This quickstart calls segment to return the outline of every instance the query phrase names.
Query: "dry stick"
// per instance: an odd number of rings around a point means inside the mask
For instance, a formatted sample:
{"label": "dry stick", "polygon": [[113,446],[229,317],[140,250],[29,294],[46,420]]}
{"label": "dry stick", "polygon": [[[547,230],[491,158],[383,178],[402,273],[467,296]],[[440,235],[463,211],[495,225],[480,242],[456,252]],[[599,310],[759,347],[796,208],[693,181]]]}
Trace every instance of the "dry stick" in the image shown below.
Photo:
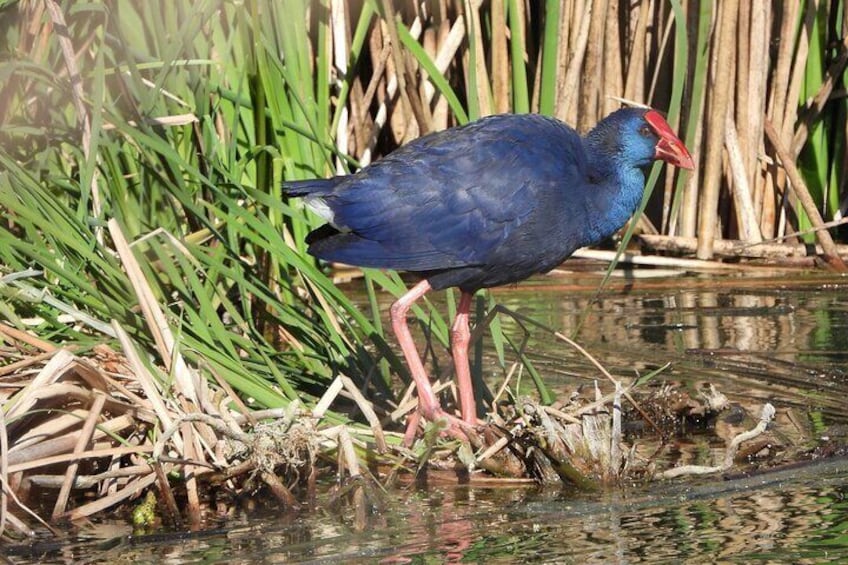
{"label": "dry stick", "polygon": [[[95,427],[100,416],[106,399],[105,394],[98,392],[90,409],[74,449],[74,456],[82,453],[91,440]],[[79,460],[75,460],[67,466],[63,482],[58,494],[52,515],[53,520],[57,520],[60,515],[64,513],[79,465]]]}
{"label": "dry stick", "polygon": [[[460,47],[465,40],[466,27],[463,19],[458,19],[451,27],[445,39],[440,45],[439,49],[433,61],[436,68],[440,73],[445,74]],[[432,100],[436,92],[435,88],[428,79],[425,84],[426,102],[429,104]],[[426,75],[422,69],[422,76],[426,79]]]}
{"label": "dry stick", "polygon": [[154,461],[152,465],[156,478],[157,485],[161,494],[164,499],[166,508],[169,516],[171,517],[172,525],[177,527],[181,527],[182,517],[166,474],[164,469],[162,463],[158,461]]}
{"label": "dry stick", "polygon": [[49,342],[40,339],[27,333],[0,322],[0,333],[1,333],[13,339],[37,348],[45,352],[52,352],[58,349],[57,347]]}
{"label": "dry stick", "polygon": [[340,426],[338,430],[338,435],[337,439],[339,448],[342,453],[349,474],[352,479],[361,475],[358,459],[350,436],[346,427],[347,426]]}
{"label": "dry stick", "polygon": [[289,507],[294,509],[299,508],[299,504],[296,498],[291,492],[274,473],[266,470],[261,470],[260,475],[263,481],[269,488],[272,494],[279,500]]}
{"label": "dry stick", "polygon": [[729,444],[726,450],[724,459],[721,465],[713,466],[689,465],[685,465],[669,469],[659,474],[659,478],[668,479],[686,475],[695,475],[708,474],[726,471],[732,467],[734,459],[738,451],[739,445],[743,442],[754,438],[764,433],[768,425],[773,419],[775,415],[775,409],[769,402],[763,406],[760,419],[757,425],[752,429],[741,433],[734,437]]}
{"label": "dry stick", "polygon": [[167,320],[150,287],[136,258],[129,246],[119,225],[115,219],[110,219],[107,224],[117,252],[126,271],[136,295],[151,334],[156,344],[160,356],[168,371],[174,374],[178,392],[183,394],[195,404],[199,404],[197,387],[194,378],[177,347],[176,341]]}
{"label": "dry stick", "polygon": [[58,518],[72,521],[95,514],[120,502],[141,493],[156,481],[156,476],[154,472],[130,482],[122,489],[113,494],[98,499],[88,504],[79,507],[66,513]]}
{"label": "dry stick", "polygon": [[34,356],[28,357],[19,361],[0,367],[0,377],[12,374],[33,365],[39,364],[53,356],[58,349],[52,349],[54,350],[44,352]]}
{"label": "dry stick", "polygon": [[383,0],[382,4],[387,26],[398,83],[404,107],[409,109],[417,123],[420,135],[428,133],[431,129],[431,119],[429,115],[429,107],[424,107],[415,89],[414,84],[407,80],[409,71],[405,54],[402,49],[397,30],[398,20],[395,9],[391,0]]}
{"label": "dry stick", "polygon": [[[782,124],[772,123],[779,135],[778,139],[788,148],[791,148],[800,97],[800,92],[804,82],[806,73],[810,39],[816,19],[818,2],[808,2],[806,6],[806,11],[799,35],[797,47],[793,55],[793,64],[786,96],[786,105],[783,111]],[[782,234],[787,228],[788,219],[786,203],[794,207],[796,195],[794,191],[783,191],[788,197],[784,201],[780,211],[780,216],[777,234]],[[786,182],[785,175],[778,178],[778,186],[784,189]],[[788,38],[781,38],[791,43]],[[793,163],[796,159],[790,158]]]}
{"label": "dry stick", "polygon": [[[183,468],[183,472],[188,508],[187,512],[190,523],[197,526],[201,520],[201,512],[200,497],[197,479],[197,471],[201,469],[200,465],[195,465],[191,463],[186,463]],[[182,427],[183,436],[185,440],[184,451],[182,456],[189,461],[198,461],[199,463],[208,464],[206,460],[201,458],[202,450],[197,447],[198,438],[196,437],[199,433],[195,427],[186,422]]]}
{"label": "dry stick", "polygon": [[[554,114],[557,118],[568,123],[574,123],[565,112],[562,105],[565,94],[564,89],[565,79],[572,55],[576,50],[576,31],[581,25],[582,4],[581,0],[563,3],[560,8],[558,27],[559,47],[557,51],[556,80],[556,96]],[[493,74],[497,80],[498,67],[493,66]],[[495,2],[493,6],[506,4],[501,2]],[[504,68],[503,72],[508,74],[508,69]],[[506,35],[506,29],[503,34]]]}
{"label": "dry stick", "polygon": [[[767,115],[772,121],[777,131],[784,131],[784,117],[787,105],[795,105],[798,99],[787,101],[788,87],[790,83],[791,68],[795,47],[794,35],[798,16],[798,12],[801,6],[801,2],[788,2],[783,4],[782,19],[778,37],[778,54],[774,74],[771,82],[772,86]],[[768,191],[763,197],[763,210],[762,231],[771,235],[779,235],[784,231],[782,227],[785,221],[785,212],[782,206],[777,217],[774,202],[778,200],[778,188],[785,185],[785,176],[782,170],[778,169],[775,175],[768,174],[766,178]]]}
{"label": "dry stick", "polygon": [[700,215],[698,221],[698,234],[699,244],[696,257],[705,260],[713,257],[713,242],[716,237],[716,227],[718,219],[718,206],[721,181],[722,151],[730,102],[732,61],[734,56],[735,44],[733,40],[736,30],[736,17],[738,13],[738,0],[728,0],[720,5],[719,35],[717,49],[718,65],[715,76],[715,81],[711,89],[713,94],[712,105],[709,116],[709,127],[705,152],[704,177],[700,205]]}
{"label": "dry stick", "polygon": [[633,100],[644,100],[645,51],[647,40],[647,33],[650,17],[650,2],[642,2],[632,41],[630,45],[629,62],[624,90],[624,97]]}
{"label": "dry stick", "polygon": [[[491,98],[489,91],[489,79],[486,67],[486,56],[484,49],[483,26],[482,28],[479,12],[481,2],[477,1],[465,0],[464,5],[465,17],[470,18],[470,24],[469,28],[473,30],[475,50],[476,64],[475,68],[467,68],[467,74],[475,73],[477,92],[469,95],[476,95],[478,102],[481,117],[492,114]],[[499,32],[493,29],[493,35]]]}
{"label": "dry stick", "polygon": [[733,190],[733,197],[737,219],[741,233],[741,239],[747,242],[757,243],[763,240],[759,230],[759,224],[756,217],[749,184],[735,126],[728,113],[725,134],[725,143],[727,150],[734,183]]}
{"label": "dry stick", "polygon": [[[117,447],[102,447],[98,442],[92,450],[86,451],[79,453],[66,453],[59,455],[45,457],[39,455],[38,459],[29,459],[16,463],[10,462],[9,469],[9,473],[15,473],[25,471],[31,469],[87,459],[97,459],[107,457],[123,457],[129,455],[144,455],[152,453],[153,447],[148,445]],[[102,437],[103,434],[96,433],[95,438]]]}
{"label": "dry stick", "polygon": [[[806,73],[810,39],[817,15],[818,2],[807,2],[806,7],[806,13],[800,31],[797,48],[793,56],[793,66],[789,84],[783,118],[782,127],[776,129],[780,132],[780,138],[786,145],[791,147],[794,127],[797,118],[798,102]],[[780,39],[789,41],[789,37]]]}
{"label": "dry stick", "polygon": [[165,445],[170,437],[176,433],[183,424],[194,422],[202,422],[224,436],[239,442],[247,444],[250,442],[250,435],[240,430],[234,430],[229,427],[223,419],[205,414],[201,413],[189,413],[181,416],[170,426],[162,431],[153,448],[152,455],[153,459],[158,459],[162,457],[164,451]]}
{"label": "dry stick", "polygon": [[[810,251],[809,246],[801,244],[776,243],[783,238],[776,238],[756,243],[749,243],[739,240],[733,240],[719,239],[714,242],[714,253],[719,256],[734,257],[767,258],[774,259],[798,257],[807,257]],[[641,244],[650,250],[669,251],[687,254],[693,254],[697,248],[697,239],[690,237],[643,234],[638,236]],[[794,237],[810,233],[848,223],[847,219],[830,222],[820,227],[787,234],[782,237]],[[836,245],[839,256],[848,256],[848,245]],[[817,245],[815,253],[821,254],[821,247]]]}
{"label": "dry stick", "polygon": [[[820,226],[794,232],[790,232],[778,237],[764,241],[759,244],[749,244],[740,246],[741,249],[758,246],[764,243],[771,243],[783,241],[788,238],[792,238],[814,233],[821,230],[840,226],[848,222],[848,218],[842,218],[824,223]],[[848,245],[842,244],[835,244],[840,256],[844,255],[848,255]],[[796,249],[805,249],[808,247],[804,244],[789,244],[783,243],[781,247],[788,247]]]}
{"label": "dry stick", "polygon": [[622,80],[623,74],[619,37],[620,30],[618,26],[620,6],[620,0],[608,0],[607,19],[605,29],[604,50],[603,91],[602,115],[606,115],[617,109],[618,105],[613,97],[622,96],[624,92]]}
{"label": "dry stick", "polygon": [[[112,320],[112,325],[116,333],[123,352],[137,380],[156,414],[163,429],[167,429],[173,425],[171,414],[164,402],[156,380],[142,360],[136,348],[125,331],[116,320]],[[181,452],[185,442],[178,433],[174,438],[175,445]]]}
{"label": "dry stick", "polygon": [[[592,364],[596,366],[607,379],[617,387],[615,394],[618,394],[619,383],[592,355],[577,343],[558,331],[553,334],[559,339],[566,342],[587,358]],[[633,398],[627,390],[623,390],[622,393],[648,424],[662,437],[662,432],[658,426]]]}
{"label": "dry stick", "polygon": [[[548,414],[554,416],[571,424],[582,424],[582,420],[575,416],[554,408],[550,406],[542,406],[541,409]],[[620,383],[616,383],[616,387],[618,387]]]}
{"label": "dry stick", "polygon": [[8,437],[4,410],[0,409],[0,536],[2,536],[5,530],[7,514],[7,502],[6,485],[8,485],[8,479],[9,475],[8,468]]}
{"label": "dry stick", "polygon": [[[657,54],[654,71],[652,74],[650,85],[647,95],[644,99],[649,100],[653,100],[656,94],[656,90],[662,68],[663,60],[667,52],[667,46],[670,39],[672,30],[676,23],[673,17],[669,17],[666,21],[661,38],[659,42],[659,46],[656,48]],[[669,124],[674,127],[679,124]]]}
{"label": "dry stick", "polygon": [[4,407],[7,418],[11,420],[26,413],[35,403],[43,388],[55,383],[74,365],[75,357],[68,350],[62,349],[57,352],[29,384],[25,389],[8,401]]}
{"label": "dry stick", "polygon": [[[591,259],[610,262],[617,259],[619,263],[625,264],[644,265],[699,270],[718,270],[737,271],[742,267],[717,261],[709,261],[694,259],[642,255],[626,252],[618,256],[617,251],[600,250],[583,248],[574,252],[571,256],[576,258]],[[661,237],[653,235],[646,235],[646,237]]]}
{"label": "dry stick", "polygon": [[[401,401],[396,409],[389,414],[389,419],[394,422],[398,421],[402,417],[408,413],[416,409],[418,405],[418,400],[417,397],[411,398],[407,401]],[[437,395],[452,385],[452,382],[437,382],[433,384],[433,392]],[[408,397],[406,394],[404,398]]]}
{"label": "dry stick", "polygon": [[[767,136],[779,158],[789,179],[791,188],[803,207],[814,226],[821,227],[824,223],[815,203],[808,190],[790,155],[783,144],[771,121],[766,118],[764,125]],[[827,230],[816,231],[817,238],[821,244],[823,251],[823,257],[828,264],[839,272],[847,272],[848,268],[839,255],[834,242]]]}
{"label": "dry stick", "polygon": [[[447,99],[440,94],[433,106],[432,115],[434,130],[437,131],[445,129],[449,127],[449,123],[450,111]],[[435,40],[435,49],[437,58],[439,50],[447,44],[451,37],[452,29],[448,20],[444,20],[439,27]]]}
{"label": "dry stick", "polygon": [[[751,74],[752,70],[751,59],[751,43],[752,39],[749,32],[751,25],[752,12],[758,9],[759,4],[754,2],[740,2],[737,26],[737,37],[736,84],[734,104],[735,112],[735,120],[728,116],[729,121],[735,131],[737,123],[747,126],[748,120],[749,103],[748,101],[749,93],[746,87],[751,84]],[[742,162],[746,164],[745,157],[749,155],[749,149],[751,138],[747,133],[746,128],[739,128],[744,131],[737,132],[737,141]],[[754,114],[761,115],[762,111]]]}
{"label": "dry stick", "polygon": [[620,446],[622,438],[622,419],[621,396],[624,392],[620,382],[616,382],[613,403],[612,426],[610,437],[609,464],[606,470],[609,471],[612,476],[616,476],[620,468],[622,455]]}
{"label": "dry stick", "polygon": [[337,376],[326,390],[312,411],[312,416],[317,419],[323,418],[324,415],[340,392],[344,388],[344,384],[340,376]]}
{"label": "dry stick", "polygon": [[[331,34],[327,37],[332,39],[333,55],[333,62],[341,77],[346,77],[348,73],[348,41],[345,3],[340,0],[331,0],[330,7]],[[348,105],[340,108],[340,115],[336,131],[336,146],[340,156],[349,154],[348,132],[349,112]],[[345,173],[342,158],[336,158],[336,174],[340,175]]]}
{"label": "dry stick", "polygon": [[372,101],[385,70],[387,60],[391,53],[391,49],[389,44],[384,44],[376,60],[371,79],[363,96],[362,103],[362,108],[370,108]]}
{"label": "dry stick", "polygon": [[374,434],[376,444],[378,452],[382,453],[388,450],[382,427],[376,414],[370,402],[362,394],[351,379],[344,375],[339,375],[344,387],[353,398],[367,420]]}
{"label": "dry stick", "polygon": [[[115,479],[121,479],[137,477],[150,472],[152,468],[147,464],[141,464],[122,467],[92,475],[77,475],[74,481],[75,487],[86,489],[94,487],[105,481]],[[65,477],[57,475],[31,474],[27,478],[32,484],[58,490],[62,483]]]}

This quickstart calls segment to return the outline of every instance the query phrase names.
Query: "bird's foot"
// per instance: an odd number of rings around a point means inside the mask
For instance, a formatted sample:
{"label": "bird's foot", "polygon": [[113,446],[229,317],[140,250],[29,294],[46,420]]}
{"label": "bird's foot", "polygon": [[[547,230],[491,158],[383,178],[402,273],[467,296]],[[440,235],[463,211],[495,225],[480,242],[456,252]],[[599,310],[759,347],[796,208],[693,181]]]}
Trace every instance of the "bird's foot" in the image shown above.
{"label": "bird's foot", "polygon": [[474,443],[477,439],[477,434],[475,430],[476,424],[471,424],[453,415],[445,412],[442,408],[438,407],[428,411],[425,415],[420,409],[410,414],[404,436],[404,445],[409,448],[414,442],[420,422],[422,417],[428,421],[435,423],[441,422],[445,424],[440,431],[441,435],[449,436],[467,443]]}

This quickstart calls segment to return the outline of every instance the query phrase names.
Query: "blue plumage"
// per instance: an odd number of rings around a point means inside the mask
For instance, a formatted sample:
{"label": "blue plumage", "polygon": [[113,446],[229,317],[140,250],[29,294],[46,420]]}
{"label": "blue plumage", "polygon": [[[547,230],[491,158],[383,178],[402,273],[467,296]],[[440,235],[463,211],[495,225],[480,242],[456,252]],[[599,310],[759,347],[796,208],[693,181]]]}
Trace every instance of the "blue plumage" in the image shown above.
{"label": "blue plumage", "polygon": [[579,247],[603,240],[622,226],[637,206],[644,188],[644,168],[654,160],[660,135],[650,126],[645,109],[623,109],[610,115],[584,138],[558,120],[538,115],[496,115],[462,126],[419,138],[355,174],[328,179],[287,182],[284,186],[289,196],[302,196],[331,223],[312,232],[308,239],[310,253],[322,259],[367,267],[388,268],[419,273],[436,289],[457,286],[465,291],[511,283],[554,268]]}
{"label": "blue plumage", "polygon": [[[424,278],[395,301],[390,310],[391,324],[418,390],[418,412],[427,420],[448,419],[447,433],[460,437],[477,424],[476,407],[468,361],[469,319],[473,293],[478,289],[515,282],[555,267],[579,247],[604,239],[621,227],[638,205],[644,186],[644,168],[657,158],[688,169],[694,166],[689,153],[657,111],[642,109],[622,109],[605,118],[584,138],[559,121],[537,115],[504,115],[494,116],[418,139],[355,174],[323,180],[287,182],[283,185],[290,197],[305,197],[308,205],[329,222],[308,235],[309,253],[322,259],[369,267],[400,269],[417,273]],[[426,374],[406,319],[410,306],[430,290],[455,286],[462,290],[450,335],[462,420],[444,412]],[[404,441],[411,446],[418,420],[412,417]]]}

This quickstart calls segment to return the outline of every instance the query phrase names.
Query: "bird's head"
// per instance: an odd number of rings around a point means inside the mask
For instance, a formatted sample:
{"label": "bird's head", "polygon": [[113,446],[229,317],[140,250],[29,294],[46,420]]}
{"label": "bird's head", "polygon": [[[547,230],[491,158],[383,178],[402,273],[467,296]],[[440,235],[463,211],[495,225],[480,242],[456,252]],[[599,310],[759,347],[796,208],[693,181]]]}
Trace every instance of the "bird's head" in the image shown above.
{"label": "bird's head", "polygon": [[614,161],[638,167],[645,167],[655,160],[659,159],[678,167],[688,169],[694,169],[694,161],[685,146],[674,133],[664,118],[656,110],[641,108],[624,108],[613,113],[602,120],[587,136],[589,143],[595,150],[603,153]]}

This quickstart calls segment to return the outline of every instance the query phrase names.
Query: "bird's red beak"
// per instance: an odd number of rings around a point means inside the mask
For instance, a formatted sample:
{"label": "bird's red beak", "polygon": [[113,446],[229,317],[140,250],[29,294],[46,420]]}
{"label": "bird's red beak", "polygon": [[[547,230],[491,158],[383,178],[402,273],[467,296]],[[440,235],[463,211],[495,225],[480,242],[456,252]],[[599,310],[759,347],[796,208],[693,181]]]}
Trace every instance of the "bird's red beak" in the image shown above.
{"label": "bird's red beak", "polygon": [[650,126],[659,137],[656,147],[655,157],[677,167],[692,170],[695,168],[694,162],[690,154],[684,145],[672,130],[661,114],[652,109],[645,113],[645,119]]}

